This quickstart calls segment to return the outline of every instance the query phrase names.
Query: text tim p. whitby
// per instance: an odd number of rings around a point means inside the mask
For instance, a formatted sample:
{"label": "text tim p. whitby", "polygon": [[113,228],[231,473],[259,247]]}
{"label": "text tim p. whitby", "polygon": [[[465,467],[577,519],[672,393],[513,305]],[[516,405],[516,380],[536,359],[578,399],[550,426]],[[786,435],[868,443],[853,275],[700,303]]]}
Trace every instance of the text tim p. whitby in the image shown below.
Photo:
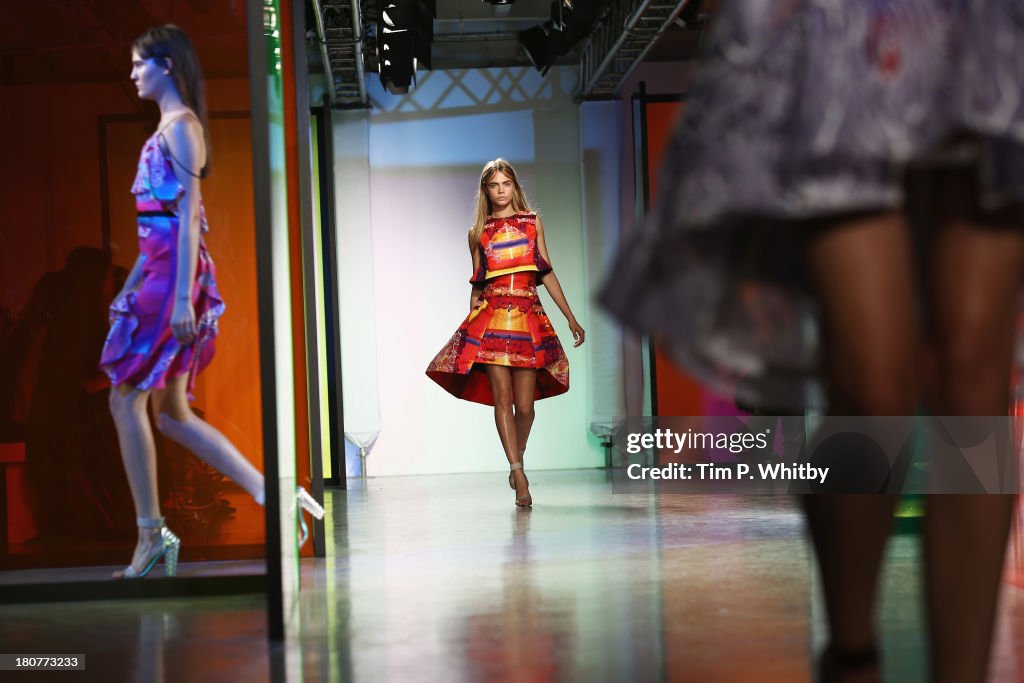
{"label": "text tim p. whitby", "polygon": [[627,475],[631,480],[718,481],[753,479],[757,477],[763,480],[784,481],[817,481],[824,484],[830,468],[826,467],[817,467],[807,464],[759,463],[756,470],[746,463],[675,463],[659,466],[645,466],[635,463],[627,466]]}

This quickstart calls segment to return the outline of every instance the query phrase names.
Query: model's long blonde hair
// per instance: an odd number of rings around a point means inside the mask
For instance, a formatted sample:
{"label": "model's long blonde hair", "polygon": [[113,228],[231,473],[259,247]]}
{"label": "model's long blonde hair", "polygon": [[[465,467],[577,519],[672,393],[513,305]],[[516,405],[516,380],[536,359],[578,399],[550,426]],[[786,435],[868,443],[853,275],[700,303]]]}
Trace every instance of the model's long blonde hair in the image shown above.
{"label": "model's long blonde hair", "polygon": [[469,246],[471,251],[475,251],[479,247],[482,234],[492,210],[491,204],[486,191],[486,185],[496,173],[501,172],[507,176],[513,181],[514,187],[512,202],[513,211],[519,212],[523,211],[527,212],[531,211],[527,198],[520,185],[514,168],[505,159],[499,158],[485,164],[481,172],[476,199],[476,213],[475,222],[469,233]]}

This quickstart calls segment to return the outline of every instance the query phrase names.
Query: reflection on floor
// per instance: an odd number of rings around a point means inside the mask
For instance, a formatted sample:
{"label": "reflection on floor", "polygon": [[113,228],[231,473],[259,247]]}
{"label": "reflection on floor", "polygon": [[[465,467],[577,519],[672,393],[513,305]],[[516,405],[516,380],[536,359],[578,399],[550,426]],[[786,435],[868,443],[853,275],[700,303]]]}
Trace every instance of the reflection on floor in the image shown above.
{"label": "reflection on floor", "polygon": [[[0,572],[0,585],[19,585],[29,583],[54,583],[74,581],[97,581],[109,579],[114,572],[124,569],[124,565],[112,565],[108,566],[77,567],[5,571]],[[179,564],[177,576],[182,577],[205,576],[235,576],[261,574],[266,574],[266,559],[258,560],[246,560],[199,562],[184,562]],[[164,577],[163,563],[159,563],[153,570],[152,577]],[[131,559],[130,550],[126,562]]]}
{"label": "reflection on floor", "polygon": [[[234,483],[218,481],[209,482],[202,505],[183,500],[177,501],[174,507],[164,509],[168,526],[183,540],[182,565],[243,563],[257,557],[256,564],[265,565],[264,509]],[[38,571],[39,581],[89,580],[123,567],[116,565],[94,571],[80,569],[84,565],[108,565],[112,562],[129,561],[137,536],[133,516],[119,521],[130,526],[121,529],[95,528],[89,534],[68,532],[57,535],[40,535],[24,542],[12,543],[0,555],[0,583],[22,583],[35,577]],[[7,573],[19,575],[12,581],[5,577]],[[183,497],[187,495],[178,491],[173,497]]]}
{"label": "reflection on floor", "polygon": [[[266,644],[266,621],[261,597],[6,607],[0,619],[0,640],[4,653],[86,653],[89,671],[74,680],[182,681],[279,680],[270,667],[299,672],[305,681],[581,681],[794,682],[811,680],[810,653],[820,645],[822,612],[801,520],[792,500],[779,497],[665,496],[661,499],[611,494],[604,471],[532,472],[533,511],[515,510],[512,493],[501,474],[387,478],[328,494],[328,559],[304,562],[301,639],[281,649]],[[904,535],[893,538],[883,580],[882,615],[888,681],[924,681],[917,539]],[[1005,584],[992,681],[1016,681],[1024,612],[1019,588]]]}
{"label": "reflection on floor", "polygon": [[40,655],[84,655],[86,671],[4,673],[4,681],[35,680],[90,681],[143,683],[221,681],[269,681],[268,642],[266,636],[265,599],[261,596],[236,597],[184,601],[178,600],[95,602],[4,607],[0,621],[0,648],[5,654]]}

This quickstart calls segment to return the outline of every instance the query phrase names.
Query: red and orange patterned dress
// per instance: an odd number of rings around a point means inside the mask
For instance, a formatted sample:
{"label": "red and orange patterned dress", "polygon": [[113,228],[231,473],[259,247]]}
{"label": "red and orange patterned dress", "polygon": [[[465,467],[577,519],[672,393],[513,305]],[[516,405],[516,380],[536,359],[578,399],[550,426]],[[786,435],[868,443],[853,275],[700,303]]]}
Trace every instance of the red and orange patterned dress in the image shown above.
{"label": "red and orange patterned dress", "polygon": [[566,393],[569,387],[568,361],[552,325],[539,300],[536,285],[539,278],[551,271],[551,267],[540,253],[537,243],[536,214],[521,212],[507,217],[489,219],[481,235],[479,268],[470,281],[472,285],[485,287],[477,304],[449,341],[428,366],[425,374],[457,398],[489,405],[494,404],[488,379],[481,364],[538,369],[535,394],[537,400]]}

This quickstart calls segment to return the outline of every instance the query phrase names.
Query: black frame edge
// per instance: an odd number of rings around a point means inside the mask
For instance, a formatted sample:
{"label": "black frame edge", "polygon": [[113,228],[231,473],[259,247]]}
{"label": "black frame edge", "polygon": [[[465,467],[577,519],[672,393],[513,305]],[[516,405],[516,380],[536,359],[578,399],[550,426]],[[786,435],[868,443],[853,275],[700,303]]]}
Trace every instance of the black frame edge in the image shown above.
{"label": "black frame edge", "polygon": [[269,106],[267,87],[269,78],[264,28],[263,3],[248,2],[247,6],[254,196],[254,229],[256,241],[260,357],[261,401],[263,425],[267,561],[266,582],[268,634],[271,641],[284,640],[283,580],[279,482],[275,344],[274,335],[272,210],[270,189]]}

